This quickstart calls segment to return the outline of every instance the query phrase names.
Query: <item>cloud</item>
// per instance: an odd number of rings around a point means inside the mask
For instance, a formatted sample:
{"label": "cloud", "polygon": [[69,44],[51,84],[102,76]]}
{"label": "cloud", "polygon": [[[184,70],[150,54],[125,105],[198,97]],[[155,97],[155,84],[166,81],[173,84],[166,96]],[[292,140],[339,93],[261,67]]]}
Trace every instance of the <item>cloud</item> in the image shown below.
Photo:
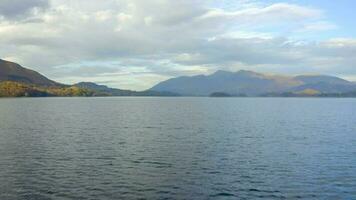
{"label": "cloud", "polygon": [[312,18],[319,18],[322,16],[322,12],[320,10],[309,8],[304,7],[292,4],[282,3],[278,3],[265,7],[250,8],[246,9],[237,11],[227,11],[220,9],[213,9],[201,16],[201,19],[209,19],[220,18],[234,20],[245,23],[268,22],[273,22],[280,21],[281,17],[285,21],[293,20],[291,21],[299,20],[303,20]]}
{"label": "cloud", "polygon": [[13,20],[27,17],[30,15],[40,11],[48,8],[49,4],[48,0],[1,0],[0,3],[0,14],[3,18]]}
{"label": "cloud", "polygon": [[[152,83],[172,76],[205,73],[222,68],[236,70],[242,68],[295,72],[319,70],[323,72],[335,72],[341,69],[345,72],[349,72],[353,60],[350,56],[354,51],[355,45],[352,38],[312,42],[307,40],[291,40],[300,33],[325,31],[334,27],[327,21],[322,10],[293,4],[281,3],[265,5],[236,0],[236,9],[217,8],[201,0],[184,1],[152,0],[108,0],[102,1],[72,0],[53,0],[49,2],[38,0],[29,0],[25,7],[20,1],[12,1],[12,8],[17,11],[11,17],[8,13],[0,23],[0,55],[14,60],[41,72],[59,81],[92,80],[110,82],[111,86],[120,86],[124,85],[128,88],[141,89],[150,87]],[[131,80],[129,76],[138,78],[142,76],[145,80],[152,78],[144,87],[144,82]],[[30,20],[19,19],[19,16],[28,16],[31,14]],[[1,15],[5,16],[5,12],[0,9]],[[38,8],[44,12],[35,12]]]}
{"label": "cloud", "polygon": [[333,30],[339,28],[334,24],[329,22],[321,21],[316,21],[318,22],[307,24],[306,24],[300,29],[296,31],[301,32],[318,32],[322,31]]}
{"label": "cloud", "polygon": [[353,67],[356,60],[353,56],[356,51],[356,40],[352,39],[345,39],[329,40],[321,42],[312,42],[296,40],[291,40],[287,38],[223,38],[206,42],[204,48],[198,49],[192,53],[186,53],[176,56],[173,61],[182,65],[204,65],[210,67],[214,70],[218,68],[233,69],[249,68],[253,70],[282,72],[297,73],[322,73],[339,74],[343,75],[352,73],[356,75],[355,70]]}

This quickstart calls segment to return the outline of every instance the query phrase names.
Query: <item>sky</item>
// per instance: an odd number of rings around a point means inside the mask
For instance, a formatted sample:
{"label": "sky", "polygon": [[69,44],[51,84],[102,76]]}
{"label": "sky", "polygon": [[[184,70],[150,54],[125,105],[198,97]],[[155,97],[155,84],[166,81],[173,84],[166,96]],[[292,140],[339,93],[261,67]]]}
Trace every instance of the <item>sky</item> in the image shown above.
{"label": "sky", "polygon": [[356,16],[356,1],[350,0],[327,1],[323,0],[292,0],[286,1],[264,0],[102,0],[0,0],[0,58],[18,63],[26,67],[37,71],[56,81],[69,84],[84,81],[89,81],[117,88],[139,90],[145,90],[159,82],[173,77],[186,75],[209,74],[217,70],[237,71],[241,69],[267,73],[292,75],[303,74],[325,74],[338,76],[351,80],[356,80],[356,28],[354,20]]}

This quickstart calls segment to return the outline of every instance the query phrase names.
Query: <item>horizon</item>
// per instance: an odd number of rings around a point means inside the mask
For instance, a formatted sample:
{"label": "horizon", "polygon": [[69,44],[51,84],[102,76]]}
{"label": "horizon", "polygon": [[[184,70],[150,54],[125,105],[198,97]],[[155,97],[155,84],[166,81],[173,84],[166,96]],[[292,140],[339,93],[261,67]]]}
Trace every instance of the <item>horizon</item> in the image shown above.
{"label": "horizon", "polygon": [[2,59],[18,63],[27,68],[37,71],[55,81],[67,84],[73,84],[77,82],[93,82],[115,88],[137,90],[145,90],[160,82],[170,78],[182,76],[207,75],[219,70],[235,72],[243,69],[256,72],[289,76],[315,74],[335,76],[351,81],[356,81],[356,71],[353,66],[356,61],[353,55],[356,49],[356,30],[352,24],[352,20],[356,15],[352,12],[356,2],[345,1],[335,2],[286,0],[282,1],[267,0],[263,1],[247,0],[234,1],[230,0],[219,1],[215,0],[203,1],[199,0],[174,2],[162,0],[135,1],[121,0],[95,1],[41,0],[15,1],[0,1],[0,44],[4,47],[0,51]]}

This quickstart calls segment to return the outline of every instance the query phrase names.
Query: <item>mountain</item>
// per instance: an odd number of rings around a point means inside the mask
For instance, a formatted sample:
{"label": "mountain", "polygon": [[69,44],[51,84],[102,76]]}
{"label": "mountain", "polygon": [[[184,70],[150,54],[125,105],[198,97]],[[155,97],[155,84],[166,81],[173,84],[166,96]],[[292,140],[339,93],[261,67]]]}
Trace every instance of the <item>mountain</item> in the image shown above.
{"label": "mountain", "polygon": [[82,88],[95,90],[100,91],[110,92],[114,90],[119,90],[117,89],[110,88],[104,85],[99,85],[95,83],[91,82],[80,82],[76,84],[73,85],[81,88]]}
{"label": "mountain", "polygon": [[169,79],[158,84],[151,88],[151,90],[158,91],[168,91],[184,95],[201,96],[208,96],[214,93],[219,92],[229,94],[233,96],[239,96],[243,95],[252,96],[258,96],[268,94],[276,94],[289,93],[303,95],[313,95],[329,93],[344,93],[354,91],[356,91],[356,84],[337,77],[320,75],[295,76],[295,77],[290,76],[270,75],[243,70],[236,72],[221,71],[221,70],[209,75],[199,75],[190,77],[186,76]]}
{"label": "mountain", "polygon": [[179,95],[171,92],[145,91],[135,91],[110,88],[106,86],[88,82],[83,82],[73,85],[66,85],[58,83],[49,79],[37,72],[23,67],[18,64],[0,59],[0,97],[36,97],[59,96],[177,96]]}
{"label": "mountain", "polygon": [[99,85],[95,83],[89,82],[81,82],[74,85],[73,86],[84,89],[87,89],[95,92],[94,96],[179,96],[179,95],[171,92],[167,92],[149,91],[151,90],[143,91],[138,91],[126,90],[111,88],[104,85]]}
{"label": "mountain", "polygon": [[39,73],[35,71],[27,69],[18,64],[0,59],[0,81],[11,81],[23,83],[27,84],[31,84],[41,86],[58,86],[62,84],[60,84],[47,78]]}
{"label": "mountain", "polygon": [[207,96],[215,92],[221,92],[228,93],[232,95],[241,94],[245,94],[251,96],[269,92],[278,92],[286,90],[288,88],[301,85],[299,81],[294,80],[287,77],[273,77],[250,71],[243,70],[236,72],[221,71],[221,70],[209,75],[200,75],[189,77],[185,76],[171,79],[160,83],[153,87],[151,90],[160,91],[167,91],[176,92],[184,95]]}
{"label": "mountain", "polygon": [[303,76],[296,76],[295,79],[303,82],[304,84],[299,86],[292,89],[292,91],[300,91],[308,89],[312,89],[320,92],[321,93],[342,93],[349,92],[355,90],[355,86],[356,84],[340,78],[331,76],[319,75],[305,75]]}
{"label": "mountain", "polygon": [[349,84],[350,82],[346,80],[336,77],[332,76],[320,75],[302,75],[294,77],[297,80],[301,81],[306,84],[314,84],[322,82],[326,82],[332,84]]}

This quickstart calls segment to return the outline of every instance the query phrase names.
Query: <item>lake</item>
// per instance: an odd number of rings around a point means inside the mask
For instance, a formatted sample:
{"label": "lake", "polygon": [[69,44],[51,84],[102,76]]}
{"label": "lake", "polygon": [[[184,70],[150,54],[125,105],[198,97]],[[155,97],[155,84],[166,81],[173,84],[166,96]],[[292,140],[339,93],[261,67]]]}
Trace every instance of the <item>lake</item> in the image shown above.
{"label": "lake", "polygon": [[85,199],[279,199],[356,199],[356,99],[286,98],[199,98],[110,97],[106,98],[34,98],[0,99],[0,200]]}

